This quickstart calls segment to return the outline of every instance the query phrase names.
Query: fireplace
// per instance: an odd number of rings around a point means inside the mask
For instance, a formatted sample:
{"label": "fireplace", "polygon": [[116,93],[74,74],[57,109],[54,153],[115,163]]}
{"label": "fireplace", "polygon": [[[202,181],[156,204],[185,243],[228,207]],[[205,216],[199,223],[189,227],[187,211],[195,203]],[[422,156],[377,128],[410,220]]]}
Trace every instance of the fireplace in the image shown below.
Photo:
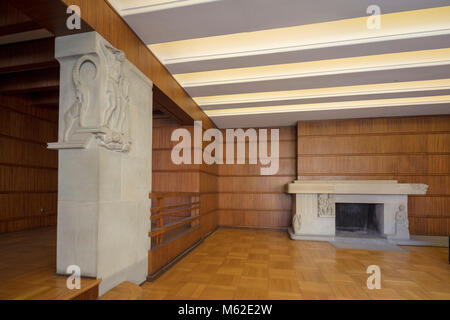
{"label": "fireplace", "polygon": [[295,195],[293,206],[292,226],[289,230],[290,238],[297,240],[334,241],[336,237],[342,237],[375,238],[375,242],[383,240],[393,243],[409,243],[408,200],[408,195],[421,195],[426,194],[428,186],[424,184],[409,184],[399,183],[395,180],[297,180],[287,185],[287,192]]}
{"label": "fireplace", "polygon": [[344,236],[348,235],[355,236],[362,235],[360,236],[381,237],[384,233],[383,227],[384,223],[383,211],[384,211],[383,204],[365,203],[335,203],[335,234],[339,236]]}

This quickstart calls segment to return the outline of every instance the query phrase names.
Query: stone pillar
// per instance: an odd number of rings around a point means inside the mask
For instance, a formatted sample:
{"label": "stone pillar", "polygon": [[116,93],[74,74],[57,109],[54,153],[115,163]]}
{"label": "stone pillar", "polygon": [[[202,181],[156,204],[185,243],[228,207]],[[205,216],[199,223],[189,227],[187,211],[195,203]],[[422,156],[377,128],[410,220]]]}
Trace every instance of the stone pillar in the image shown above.
{"label": "stone pillar", "polygon": [[101,278],[100,295],[124,280],[140,283],[146,279],[148,268],[148,252],[150,245],[148,234],[150,227],[149,217],[151,182],[152,83],[134,66],[126,59],[125,54],[111,45],[96,32],[80,34],[56,38],[56,57],[61,64],[60,75],[59,135],[58,143],[49,143],[49,148],[59,149],[57,263],[57,274],[65,274],[68,265],[79,265],[82,276]]}

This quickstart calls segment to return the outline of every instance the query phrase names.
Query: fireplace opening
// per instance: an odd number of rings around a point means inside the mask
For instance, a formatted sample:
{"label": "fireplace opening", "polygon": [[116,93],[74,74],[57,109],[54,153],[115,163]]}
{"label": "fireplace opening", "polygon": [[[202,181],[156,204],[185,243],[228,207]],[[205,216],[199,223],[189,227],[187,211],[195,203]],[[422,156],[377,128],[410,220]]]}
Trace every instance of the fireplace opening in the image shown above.
{"label": "fireplace opening", "polygon": [[383,204],[351,203],[336,203],[336,215],[335,217],[336,235],[356,235],[376,237],[382,237],[384,233],[383,226]]}

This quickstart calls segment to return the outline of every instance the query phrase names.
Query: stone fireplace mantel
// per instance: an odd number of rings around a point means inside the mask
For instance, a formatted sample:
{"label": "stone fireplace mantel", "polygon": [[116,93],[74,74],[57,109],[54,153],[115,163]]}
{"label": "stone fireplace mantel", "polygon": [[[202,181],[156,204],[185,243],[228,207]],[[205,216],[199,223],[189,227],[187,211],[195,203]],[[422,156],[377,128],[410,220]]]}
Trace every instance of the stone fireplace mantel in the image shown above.
{"label": "stone fireplace mantel", "polygon": [[292,228],[290,232],[291,239],[302,240],[316,240],[329,241],[335,239],[335,209],[336,203],[378,204],[382,206],[383,219],[382,224],[383,232],[382,236],[395,243],[409,240],[407,204],[408,195],[426,194],[428,186],[424,184],[413,184],[399,183],[394,180],[296,180],[286,186],[286,192],[295,195],[293,210]]}

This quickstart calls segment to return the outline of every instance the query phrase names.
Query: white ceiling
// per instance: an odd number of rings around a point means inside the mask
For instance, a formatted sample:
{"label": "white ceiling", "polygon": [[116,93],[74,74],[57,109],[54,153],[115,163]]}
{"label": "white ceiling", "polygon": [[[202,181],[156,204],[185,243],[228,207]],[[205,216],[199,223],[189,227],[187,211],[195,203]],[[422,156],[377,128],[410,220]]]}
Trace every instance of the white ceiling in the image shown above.
{"label": "white ceiling", "polygon": [[450,113],[450,102],[447,98],[450,93],[450,0],[376,0],[381,12],[381,29],[367,29],[367,8],[374,4],[373,0],[168,0],[109,0],[130,26],[149,47],[199,105],[220,128],[292,125],[301,120],[434,114]]}

